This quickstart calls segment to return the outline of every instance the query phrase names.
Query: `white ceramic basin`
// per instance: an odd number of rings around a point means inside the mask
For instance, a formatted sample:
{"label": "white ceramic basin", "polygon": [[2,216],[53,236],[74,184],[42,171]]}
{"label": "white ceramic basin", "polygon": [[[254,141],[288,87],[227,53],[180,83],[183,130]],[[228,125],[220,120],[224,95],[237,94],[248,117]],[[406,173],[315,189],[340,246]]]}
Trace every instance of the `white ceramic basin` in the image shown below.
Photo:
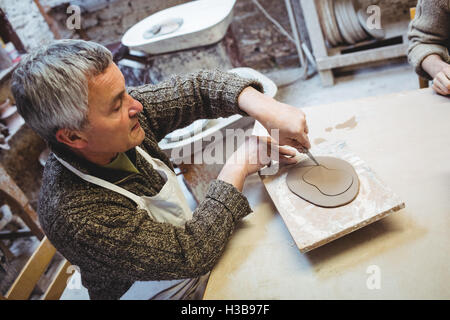
{"label": "white ceramic basin", "polygon": [[143,51],[149,54],[158,54],[192,48],[212,44],[221,40],[224,36],[232,18],[232,11],[236,0],[197,0],[169,8],[158,12],[150,16],[139,22],[128,30],[122,38],[122,44],[133,50]]}
{"label": "white ceramic basin", "polygon": [[[258,122],[249,117],[243,117],[240,115],[232,115],[231,117],[208,120],[203,119],[197,120],[185,128],[176,130],[169,134],[159,142],[159,146],[171,159],[177,163],[184,161],[189,160],[192,153],[199,142],[202,144],[202,149],[206,147],[211,141],[214,134],[219,130],[224,137],[234,130],[226,131],[229,129],[246,128],[254,121],[253,135],[265,136],[269,136],[267,130]],[[259,72],[253,69],[252,68],[235,68],[227,71],[238,74],[241,77],[259,80],[263,86],[264,94],[274,97],[277,92],[277,86],[271,79]],[[178,157],[178,152],[172,153],[172,150],[177,149],[184,148],[190,144],[189,148],[184,149],[185,153],[183,155],[184,159]]]}

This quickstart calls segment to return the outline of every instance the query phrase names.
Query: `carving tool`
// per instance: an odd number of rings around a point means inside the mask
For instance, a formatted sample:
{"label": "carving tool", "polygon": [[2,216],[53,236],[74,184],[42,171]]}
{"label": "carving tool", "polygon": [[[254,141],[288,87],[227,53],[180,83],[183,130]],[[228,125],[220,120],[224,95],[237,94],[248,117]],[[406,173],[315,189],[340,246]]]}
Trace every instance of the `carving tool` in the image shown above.
{"label": "carving tool", "polygon": [[305,152],[308,157],[318,166],[320,166],[320,165],[316,159],[314,157],[309,151],[310,150],[304,149]]}

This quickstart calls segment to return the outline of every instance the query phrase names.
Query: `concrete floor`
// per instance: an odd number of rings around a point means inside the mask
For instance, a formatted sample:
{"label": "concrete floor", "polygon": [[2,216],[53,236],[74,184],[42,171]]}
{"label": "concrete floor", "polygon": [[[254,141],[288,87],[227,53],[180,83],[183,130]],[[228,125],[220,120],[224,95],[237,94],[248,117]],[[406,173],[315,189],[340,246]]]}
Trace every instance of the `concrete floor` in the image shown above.
{"label": "concrete floor", "polygon": [[[321,85],[320,76],[316,74],[308,80],[300,80],[288,86],[283,87],[282,84],[287,83],[296,78],[298,74],[299,69],[282,70],[265,74],[279,86],[276,98],[279,100],[297,107],[302,107],[318,105],[370,96],[381,95],[395,92],[411,90],[418,88],[418,79],[412,68],[408,65],[405,59],[399,59],[381,65],[362,68],[358,70],[342,72],[336,77],[334,86],[325,88]],[[73,289],[66,289],[61,299],[88,299],[88,295],[86,289],[81,286],[76,287],[79,282],[79,278],[74,278],[72,284]],[[190,201],[192,205],[192,197],[189,196]]]}
{"label": "concrete floor", "polygon": [[300,80],[284,88],[281,84],[289,82],[296,77],[296,69],[282,70],[265,74],[270,78],[279,86],[276,98],[281,101],[297,107],[302,107],[311,106],[372,96],[387,94],[401,91],[418,89],[418,79],[412,68],[407,62],[406,59],[398,59],[375,66],[361,68],[353,71],[341,71],[335,78],[335,85],[331,87],[323,87],[318,74],[307,80]]}

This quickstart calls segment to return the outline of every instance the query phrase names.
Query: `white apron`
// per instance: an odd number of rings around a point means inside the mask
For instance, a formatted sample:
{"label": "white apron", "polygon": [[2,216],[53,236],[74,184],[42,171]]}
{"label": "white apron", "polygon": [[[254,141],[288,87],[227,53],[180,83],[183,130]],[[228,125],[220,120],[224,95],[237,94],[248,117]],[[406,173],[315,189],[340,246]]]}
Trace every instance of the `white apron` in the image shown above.
{"label": "white apron", "polygon": [[[138,196],[120,187],[102,179],[82,173],[66,162],[55,155],[58,161],[69,170],[81,178],[86,181],[103,187],[121,194],[135,202],[139,209],[146,210],[150,217],[159,222],[166,222],[176,226],[184,228],[186,221],[192,219],[192,213],[185,196],[181,188],[178,183],[175,173],[162,161],[152,157],[139,147],[135,148],[153,167],[166,181],[159,193],[154,196]],[[137,300],[148,299],[201,299],[210,273],[197,278],[166,281],[136,281],[130,288],[120,299],[129,299]]]}

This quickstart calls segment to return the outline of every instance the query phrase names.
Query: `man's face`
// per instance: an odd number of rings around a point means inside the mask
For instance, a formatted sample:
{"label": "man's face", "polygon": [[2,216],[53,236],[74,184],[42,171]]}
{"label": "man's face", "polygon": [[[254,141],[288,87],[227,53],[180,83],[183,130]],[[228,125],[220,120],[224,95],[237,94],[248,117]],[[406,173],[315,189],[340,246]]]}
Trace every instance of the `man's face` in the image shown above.
{"label": "man's face", "polygon": [[142,143],[146,134],[138,122],[138,115],[143,109],[142,104],[128,95],[126,91],[124,78],[118,67],[112,62],[104,73],[90,79],[88,86],[89,91],[88,96],[88,107],[89,105],[88,120],[89,124],[83,132],[86,136],[87,142],[86,151],[97,153],[111,153],[124,152]]}

